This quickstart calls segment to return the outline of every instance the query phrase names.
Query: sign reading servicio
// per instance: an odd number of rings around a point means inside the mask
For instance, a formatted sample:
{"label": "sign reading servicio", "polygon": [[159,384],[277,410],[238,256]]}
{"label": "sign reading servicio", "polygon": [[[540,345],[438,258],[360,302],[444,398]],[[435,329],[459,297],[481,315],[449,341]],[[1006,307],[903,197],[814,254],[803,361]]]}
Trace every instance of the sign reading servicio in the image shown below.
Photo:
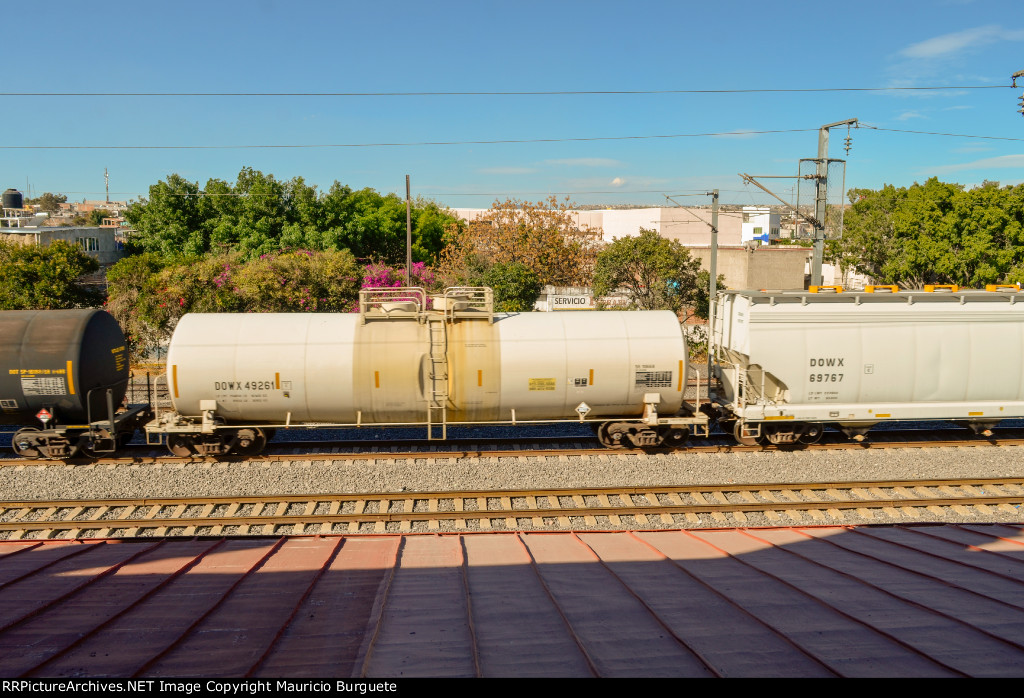
{"label": "sign reading servicio", "polygon": [[552,295],[549,300],[549,306],[552,311],[559,310],[593,310],[595,307],[593,296],[587,295]]}

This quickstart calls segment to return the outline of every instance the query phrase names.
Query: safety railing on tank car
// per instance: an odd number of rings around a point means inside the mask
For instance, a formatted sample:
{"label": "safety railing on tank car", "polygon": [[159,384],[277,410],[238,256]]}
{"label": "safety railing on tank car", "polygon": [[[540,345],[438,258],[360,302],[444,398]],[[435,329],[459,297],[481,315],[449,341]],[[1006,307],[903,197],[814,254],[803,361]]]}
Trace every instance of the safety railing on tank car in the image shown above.
{"label": "safety railing on tank car", "polygon": [[368,318],[389,318],[397,316],[408,316],[417,317],[428,307],[426,290],[421,287],[399,287],[395,288],[367,288],[359,291],[359,311],[361,323],[365,323]]}
{"label": "safety railing on tank car", "polygon": [[[115,419],[115,407],[113,403],[113,392],[118,383],[113,387],[103,387],[90,389],[87,393],[86,400],[86,414],[89,434],[94,438],[91,446],[93,453],[114,453],[117,449],[117,442],[116,438],[117,430]],[[96,425],[101,420],[94,420],[92,412],[93,396],[97,393],[102,394],[105,402],[107,427],[110,442],[107,448],[100,448],[98,437],[102,428]],[[129,381],[124,381],[126,389]]]}
{"label": "safety railing on tank car", "polygon": [[[109,387],[100,387],[89,390],[86,397],[87,440],[82,447],[88,454],[115,453],[121,445],[131,439],[139,423],[148,419],[151,407],[148,400],[142,403],[132,402],[129,397],[132,391],[132,377]],[[105,414],[101,417],[93,414],[93,402],[102,402]],[[115,392],[119,391],[124,387],[124,399],[121,405],[115,406],[113,396]],[[101,395],[103,400],[94,400],[95,395]],[[146,392],[151,396],[151,391]]]}
{"label": "safety railing on tank car", "polygon": [[444,310],[446,319],[463,318],[469,317],[480,318],[486,316],[489,322],[493,322],[493,290],[489,287],[448,287],[443,297],[443,308],[434,308]]}

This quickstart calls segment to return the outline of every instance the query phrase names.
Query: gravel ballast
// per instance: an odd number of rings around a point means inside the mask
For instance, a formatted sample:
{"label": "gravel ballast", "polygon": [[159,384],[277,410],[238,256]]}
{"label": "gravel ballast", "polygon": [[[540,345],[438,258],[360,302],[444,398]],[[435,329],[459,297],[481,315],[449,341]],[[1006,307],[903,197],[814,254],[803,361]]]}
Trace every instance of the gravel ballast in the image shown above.
{"label": "gravel ballast", "polygon": [[[827,451],[653,454],[613,452],[598,455],[459,458],[455,457],[350,459],[323,457],[313,460],[258,460],[246,462],[193,462],[183,463],[10,465],[0,468],[0,500],[89,499],[194,496],[230,496],[282,494],[426,492],[597,487],[631,487],[654,488],[671,485],[801,483],[891,480],[1024,477],[1024,446],[978,447],[902,448]],[[924,519],[945,522],[1024,522],[1024,515],[993,507],[972,508],[966,513],[946,508],[945,514],[926,514]],[[841,523],[908,523],[905,518],[885,519],[877,512],[868,520],[849,512]],[[753,517],[746,525],[759,525]]]}

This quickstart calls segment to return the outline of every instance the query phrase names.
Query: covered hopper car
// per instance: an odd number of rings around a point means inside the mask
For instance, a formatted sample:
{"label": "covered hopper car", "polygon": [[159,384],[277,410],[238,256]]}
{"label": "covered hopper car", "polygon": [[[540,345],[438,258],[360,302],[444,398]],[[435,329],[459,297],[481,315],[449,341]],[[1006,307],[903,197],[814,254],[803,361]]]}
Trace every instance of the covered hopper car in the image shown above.
{"label": "covered hopper car", "polygon": [[1001,420],[1024,416],[1024,299],[1017,286],[991,286],[984,290],[962,290],[950,285],[910,291],[868,286],[865,292],[849,293],[836,286],[804,292],[725,291],[717,297],[714,373],[721,383],[707,411],[742,443],[788,443],[817,441],[825,424],[834,425],[846,435],[859,441],[872,426],[886,421],[952,420],[985,435]]}

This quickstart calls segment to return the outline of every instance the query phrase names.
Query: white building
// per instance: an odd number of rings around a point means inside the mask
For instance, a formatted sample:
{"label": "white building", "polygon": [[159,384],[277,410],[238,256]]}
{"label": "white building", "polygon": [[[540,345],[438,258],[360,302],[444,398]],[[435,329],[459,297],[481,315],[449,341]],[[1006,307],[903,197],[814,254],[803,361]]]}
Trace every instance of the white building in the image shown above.
{"label": "white building", "polygon": [[116,237],[116,229],[109,227],[43,227],[41,224],[47,221],[47,214],[34,212],[29,209],[3,209],[3,214],[0,218],[0,240],[28,245],[32,244],[46,246],[57,240],[63,240],[79,246],[90,256],[95,257],[102,267],[111,265],[123,257],[123,249]]}
{"label": "white building", "polygon": [[773,213],[768,207],[744,206],[742,212],[742,232],[741,243],[759,241],[763,244],[768,244],[772,241],[780,239],[781,217],[779,213]]}

